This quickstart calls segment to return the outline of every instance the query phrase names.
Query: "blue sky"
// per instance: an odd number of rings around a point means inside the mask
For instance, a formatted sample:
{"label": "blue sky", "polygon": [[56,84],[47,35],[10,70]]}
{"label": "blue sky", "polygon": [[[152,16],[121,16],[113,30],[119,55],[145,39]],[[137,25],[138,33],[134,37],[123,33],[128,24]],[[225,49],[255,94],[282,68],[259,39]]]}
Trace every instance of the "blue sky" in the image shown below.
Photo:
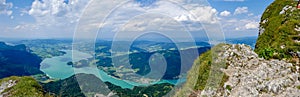
{"label": "blue sky", "polygon": [[[165,19],[170,21],[174,20],[179,22],[186,27],[187,27],[194,37],[200,37],[205,36],[205,29],[201,29],[199,24],[210,24],[219,23],[221,24],[221,28],[225,34],[226,38],[239,37],[257,36],[258,32],[258,25],[261,15],[265,9],[273,0],[209,0],[207,3],[206,0],[197,0],[194,2],[187,2],[184,0],[168,0],[170,1],[179,2],[178,4],[183,6],[183,8],[187,8],[186,12],[182,11],[171,3],[163,2],[167,0],[137,0],[128,2],[113,12],[106,18],[107,22],[103,23],[92,24],[93,17],[86,17],[82,18],[83,12],[88,12],[87,4],[97,3],[109,6],[116,6],[117,4],[113,5],[109,0],[94,0],[94,2],[90,0],[0,0],[0,37],[9,38],[71,38],[78,23],[82,21],[80,20],[91,21],[86,23],[91,26],[88,26],[76,29],[82,30],[82,33],[89,33],[87,31],[96,31],[99,27],[103,27],[101,35],[104,37],[113,37],[117,31],[130,32],[133,28],[136,32],[147,30],[153,30],[157,24],[162,24],[161,21],[166,21],[162,19]],[[162,10],[171,11],[169,17],[159,16],[152,14],[144,15],[146,16],[140,15],[141,13],[146,14],[150,12],[159,12]],[[166,32],[171,31],[170,29],[178,28],[176,22],[169,22],[159,31]],[[94,7],[94,9],[98,8],[97,13],[91,16],[105,17],[108,14],[103,12],[105,7],[101,7]],[[197,16],[194,20],[188,12],[192,13]],[[181,34],[179,31],[176,37],[183,38]],[[175,14],[172,13],[177,13],[177,11],[183,15]],[[161,22],[152,22],[156,19]],[[200,5],[192,4],[196,2]],[[148,20],[144,18],[151,18]],[[125,31],[121,30],[127,28]],[[119,0],[120,2],[125,0]],[[168,12],[160,12],[164,13]]]}

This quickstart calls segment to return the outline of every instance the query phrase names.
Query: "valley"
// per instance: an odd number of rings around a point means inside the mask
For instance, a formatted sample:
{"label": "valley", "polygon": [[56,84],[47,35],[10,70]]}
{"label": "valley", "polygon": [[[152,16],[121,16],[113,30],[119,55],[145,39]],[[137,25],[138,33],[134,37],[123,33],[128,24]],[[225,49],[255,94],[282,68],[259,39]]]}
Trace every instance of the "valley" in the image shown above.
{"label": "valley", "polygon": [[[23,50],[33,54],[39,59],[40,59],[38,67],[39,73],[29,74],[27,75],[33,77],[40,82],[44,90],[54,95],[71,95],[75,96],[97,94],[97,92],[87,91],[82,90],[76,85],[80,85],[75,80],[81,80],[81,78],[76,78],[77,75],[84,78],[84,76],[90,76],[100,83],[94,83],[106,88],[109,92],[105,93],[107,95],[110,93],[124,97],[140,94],[136,91],[142,91],[146,95],[165,95],[171,91],[176,85],[181,85],[185,83],[187,73],[193,64],[194,60],[202,53],[210,49],[210,45],[205,42],[197,42],[195,46],[190,46],[190,43],[178,43],[144,41],[139,41],[135,42],[130,46],[130,50],[126,52],[123,48],[117,49],[120,51],[114,51],[122,54],[117,54],[112,51],[112,41],[98,41],[95,45],[95,55],[93,56],[92,52],[86,51],[89,47],[84,44],[82,46],[81,51],[72,51],[72,42],[69,40],[25,40],[13,42],[11,43],[16,45],[14,49],[13,46],[3,46],[2,49]],[[181,59],[181,54],[190,55],[185,59]],[[131,63],[128,65],[124,64],[119,66],[113,63],[127,63],[126,62]],[[73,92],[68,92],[70,87],[77,87]],[[183,45],[187,48],[176,48],[178,44]],[[163,55],[160,57],[158,56],[153,58],[153,55]],[[162,89],[154,89],[160,87],[167,87]],[[118,43],[121,43],[127,44],[126,41]],[[152,92],[156,92],[159,94],[152,94]],[[183,65],[181,61],[185,61]],[[71,56],[75,53],[76,56]],[[73,80],[71,85],[70,80]],[[196,54],[196,56],[190,56]],[[129,58],[127,62],[126,58]]]}

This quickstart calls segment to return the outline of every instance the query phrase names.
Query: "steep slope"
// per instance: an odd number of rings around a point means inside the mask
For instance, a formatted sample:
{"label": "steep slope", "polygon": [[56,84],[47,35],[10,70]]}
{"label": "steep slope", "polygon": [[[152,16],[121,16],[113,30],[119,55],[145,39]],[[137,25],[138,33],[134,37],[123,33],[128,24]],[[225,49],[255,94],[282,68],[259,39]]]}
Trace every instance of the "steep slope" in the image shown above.
{"label": "steep slope", "polygon": [[[43,84],[42,85],[45,91],[55,94],[56,96],[63,97],[67,97],[65,96],[72,97],[85,97],[85,96],[84,92],[87,93],[91,94],[86,96],[92,96],[96,94],[94,93],[100,93],[106,95],[110,94],[110,90],[104,86],[106,86],[100,79],[93,75],[89,74],[76,74],[78,75],[74,75],[66,79],[52,82]],[[89,82],[95,82],[93,83],[84,83],[84,85],[79,87],[78,80],[89,80]],[[86,91],[84,91],[80,90],[83,89],[84,87]],[[77,79],[76,77],[80,77],[82,79]]]}
{"label": "steep slope", "polygon": [[275,0],[271,5],[267,7],[261,18],[260,27],[259,37],[255,48],[255,52],[257,52],[260,57],[264,57],[266,59],[274,58],[277,59],[285,59],[291,61],[295,63],[299,63],[300,49],[300,10],[296,8],[298,0]]}
{"label": "steep slope", "polygon": [[[203,54],[200,57],[195,63],[192,70],[188,73],[188,79],[186,85],[177,93],[176,97],[189,96],[201,96],[205,95],[210,97],[213,96],[236,97],[240,96],[253,97],[258,96],[271,97],[269,96],[287,97],[300,96],[299,92],[300,92],[299,66],[297,66],[287,62],[273,59],[271,60],[266,60],[259,57],[249,46],[241,45],[226,45],[222,44],[215,47],[211,50],[222,50],[217,53],[215,59],[210,51]],[[221,71],[224,75],[220,74],[220,79],[214,78],[218,76],[209,75],[210,70],[217,70]],[[224,61],[224,58],[226,63],[225,67],[216,68],[212,69],[214,67],[220,67],[216,64],[212,61],[220,62]],[[211,83],[210,81],[218,82],[218,84],[213,86],[207,84]],[[214,73],[218,73],[217,71],[211,71]],[[216,80],[209,80],[209,78],[214,79]],[[195,75],[199,75],[196,78]]]}
{"label": "steep slope", "polygon": [[35,80],[31,77],[19,77],[14,76],[6,78],[0,80],[0,97],[51,97],[51,95],[45,93],[42,88],[36,80]]}
{"label": "steep slope", "polygon": [[[296,97],[300,96],[300,77],[299,73],[300,43],[300,9],[296,8],[298,0],[275,0],[265,11],[261,18],[259,37],[255,46],[254,52],[249,46],[241,45],[226,45],[222,44],[215,47],[210,51],[203,54],[195,62],[193,67],[189,73],[187,82],[176,95],[177,97],[186,96],[223,96],[228,97],[247,96],[259,96],[268,97],[272,96],[285,97]],[[221,62],[225,60],[224,64],[220,66],[213,62]],[[211,74],[215,73],[219,73],[220,71],[223,73],[217,76]],[[210,85],[211,82],[216,82],[218,84]],[[213,79],[215,80],[208,80]]]}
{"label": "steep slope", "polygon": [[109,90],[110,89],[120,97],[161,97],[165,96],[173,89],[174,85],[166,83],[158,84],[151,85],[146,87],[142,86],[137,86],[132,89],[124,89],[119,86],[114,85],[108,82],[104,82],[108,85]]}
{"label": "steep slope", "polygon": [[[84,96],[93,97],[94,95],[98,95],[100,97],[107,96],[105,95],[110,95],[110,97],[118,97],[116,96],[125,97],[141,97],[145,95],[152,97],[160,97],[165,95],[170,91],[171,91],[174,85],[165,83],[166,84],[159,84],[153,85],[146,87],[135,87],[132,89],[124,89],[119,86],[117,86],[108,82],[103,82],[98,78],[94,75],[90,74],[77,74],[66,79],[52,82],[43,84],[42,85],[45,90],[46,91],[60,97],[86,97]],[[94,82],[92,83],[85,83],[84,84],[85,80],[90,80],[87,82]],[[78,82],[79,82],[83,83],[79,86]],[[77,78],[75,77],[79,78],[81,79],[75,79]]]}
{"label": "steep slope", "polygon": [[12,76],[25,76],[29,75],[42,74],[43,72],[39,70],[40,66],[40,62],[42,61],[37,55],[30,53],[27,49],[25,45],[18,45],[14,46],[6,45],[5,43],[1,42],[0,43],[0,78],[2,78]]}

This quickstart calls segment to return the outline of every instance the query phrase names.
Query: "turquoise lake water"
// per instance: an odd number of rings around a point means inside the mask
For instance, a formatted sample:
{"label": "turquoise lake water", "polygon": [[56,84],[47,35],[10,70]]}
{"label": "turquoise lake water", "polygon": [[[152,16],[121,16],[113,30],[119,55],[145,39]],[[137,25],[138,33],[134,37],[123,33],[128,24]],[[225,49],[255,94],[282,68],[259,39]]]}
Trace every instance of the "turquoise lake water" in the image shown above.
{"label": "turquoise lake water", "polygon": [[[132,89],[135,86],[146,86],[150,84],[142,84],[140,83],[123,80],[113,77],[109,75],[103,71],[96,68],[86,67],[88,68],[76,68],[76,69],[69,65],[66,64],[71,61],[72,61],[72,51],[70,50],[62,50],[67,53],[66,54],[62,56],[59,56],[51,58],[47,58],[41,62],[41,71],[42,71],[48,75],[49,77],[57,79],[64,79],[69,77],[75,74],[75,72],[78,73],[82,73],[93,74],[95,75],[103,81],[105,82],[109,82],[113,84],[117,85],[123,88],[128,88]],[[74,56],[73,62],[75,62],[79,61],[83,59],[91,58],[93,56],[92,55],[85,53],[77,51],[74,51],[74,54],[75,52],[77,56]],[[185,81],[184,79],[179,81],[175,80],[162,80],[156,83],[164,83],[177,84],[177,82],[181,83]],[[156,84],[155,83],[151,83],[154,84]]]}

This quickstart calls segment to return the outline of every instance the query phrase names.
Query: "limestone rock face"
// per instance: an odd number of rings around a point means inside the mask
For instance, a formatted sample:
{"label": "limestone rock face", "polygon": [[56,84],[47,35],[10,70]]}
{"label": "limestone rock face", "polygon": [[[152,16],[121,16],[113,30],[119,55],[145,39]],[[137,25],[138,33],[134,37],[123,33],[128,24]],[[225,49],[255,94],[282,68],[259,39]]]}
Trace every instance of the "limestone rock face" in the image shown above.
{"label": "limestone rock face", "polygon": [[226,69],[222,68],[220,69],[228,76],[229,76],[228,80],[224,84],[224,86],[219,89],[207,89],[200,92],[199,95],[213,96],[236,97],[262,97],[260,96],[267,97],[273,96],[284,97],[291,97],[300,96],[300,82],[299,67],[287,62],[273,59],[271,60],[266,60],[258,57],[258,56],[249,46],[243,45],[239,45],[233,44],[235,45],[225,45],[221,47],[226,50],[223,52],[219,52],[217,60],[225,58],[228,66]]}
{"label": "limestone rock face", "polygon": [[[10,88],[16,85],[16,80],[10,80],[6,82],[2,82],[2,83],[0,83],[0,97],[2,97],[5,96],[8,93],[4,92],[6,89]],[[4,93],[3,92],[4,92]]]}

